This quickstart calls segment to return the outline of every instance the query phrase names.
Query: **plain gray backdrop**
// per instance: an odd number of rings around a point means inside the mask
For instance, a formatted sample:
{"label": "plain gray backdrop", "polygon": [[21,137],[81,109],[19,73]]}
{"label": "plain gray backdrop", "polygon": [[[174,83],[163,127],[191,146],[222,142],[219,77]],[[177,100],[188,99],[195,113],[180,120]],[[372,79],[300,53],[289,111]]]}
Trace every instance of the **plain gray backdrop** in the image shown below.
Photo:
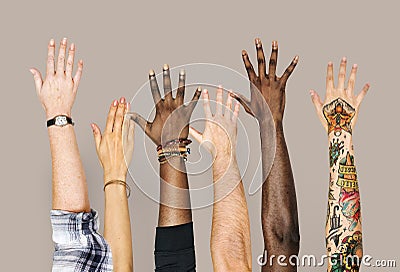
{"label": "plain gray backdrop", "polygon": [[[325,223],[328,188],[328,141],[316,115],[309,96],[309,89],[313,88],[324,97],[326,66],[329,60],[335,61],[335,73],[342,55],[360,66],[356,86],[359,91],[366,82],[371,82],[371,89],[364,101],[354,135],[355,151],[361,189],[365,253],[380,259],[396,259],[399,263],[398,208],[399,190],[398,108],[400,96],[398,88],[399,69],[398,4],[394,1],[203,1],[12,1],[3,2],[0,13],[1,33],[1,123],[2,185],[0,190],[1,224],[1,266],[8,271],[47,271],[51,269],[53,248],[49,215],[51,207],[51,164],[44,113],[36,96],[32,76],[28,69],[34,66],[45,72],[47,45],[50,38],[56,38],[57,48],[61,38],[66,37],[77,44],[77,58],[84,59],[85,67],[73,113],[76,131],[89,186],[91,205],[103,215],[102,173],[95,151],[90,123],[94,121],[104,127],[105,117],[112,99],[124,96],[130,99],[146,80],[150,67],[160,72],[164,62],[174,66],[196,62],[214,63],[226,66],[246,75],[241,58],[241,49],[247,49],[255,65],[254,37],[261,37],[267,57],[270,52],[270,42],[275,39],[279,41],[278,76],[297,53],[301,59],[287,86],[287,102],[285,114],[285,132],[296,182],[301,236],[301,254],[313,254],[319,256],[325,253]],[[135,261],[135,271],[153,271],[153,247],[158,205],[141,192],[137,187],[133,187],[133,194],[130,200]],[[194,210],[195,233],[198,271],[212,271],[209,243],[212,208]],[[260,193],[248,198],[251,222],[254,271],[258,271],[255,258],[263,251],[260,220]],[[146,165],[141,154],[135,152],[132,165],[134,171],[143,171],[142,179],[146,179]],[[398,271],[394,269],[364,268],[363,271]],[[305,267],[299,271],[322,271],[326,269]],[[153,106],[149,94],[143,105]],[[136,139],[143,138],[142,132],[137,128]],[[252,137],[258,138],[257,131],[253,131]],[[242,109],[241,117],[248,118]]]}

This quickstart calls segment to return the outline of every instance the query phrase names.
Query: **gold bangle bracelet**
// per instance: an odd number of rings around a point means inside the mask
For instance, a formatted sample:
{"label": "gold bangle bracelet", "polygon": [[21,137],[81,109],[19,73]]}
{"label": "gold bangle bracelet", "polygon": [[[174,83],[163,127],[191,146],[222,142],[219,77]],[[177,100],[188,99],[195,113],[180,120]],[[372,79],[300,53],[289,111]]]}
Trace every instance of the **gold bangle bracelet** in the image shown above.
{"label": "gold bangle bracelet", "polygon": [[124,185],[126,189],[127,193],[127,198],[129,198],[131,193],[131,189],[129,185],[124,181],[120,180],[111,180],[107,182],[106,182],[103,188],[103,191],[105,191],[106,187],[111,184],[113,184]]}

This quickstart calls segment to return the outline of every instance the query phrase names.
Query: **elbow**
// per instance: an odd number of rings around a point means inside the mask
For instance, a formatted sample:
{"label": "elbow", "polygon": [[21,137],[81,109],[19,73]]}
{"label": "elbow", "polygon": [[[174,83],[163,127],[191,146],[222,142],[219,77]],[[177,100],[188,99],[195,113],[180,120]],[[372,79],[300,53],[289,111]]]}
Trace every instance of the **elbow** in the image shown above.
{"label": "elbow", "polygon": [[289,223],[280,222],[280,223],[271,224],[267,223],[268,224],[263,224],[263,228],[264,240],[266,241],[266,245],[270,244],[281,248],[285,248],[290,250],[294,254],[298,254],[300,245],[300,235],[298,226],[295,222]]}

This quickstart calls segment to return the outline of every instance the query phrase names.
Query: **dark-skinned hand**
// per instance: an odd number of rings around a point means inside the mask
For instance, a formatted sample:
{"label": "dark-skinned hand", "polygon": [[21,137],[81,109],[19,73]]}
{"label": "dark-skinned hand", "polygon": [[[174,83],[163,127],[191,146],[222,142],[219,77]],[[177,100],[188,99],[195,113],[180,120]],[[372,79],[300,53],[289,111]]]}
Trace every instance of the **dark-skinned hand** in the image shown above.
{"label": "dark-skinned hand", "polygon": [[172,90],[169,66],[164,64],[163,71],[163,76],[164,98],[161,98],[161,96],[156,78],[155,72],[150,69],[149,76],[150,86],[156,109],[155,119],[151,122],[147,121],[140,115],[136,113],[130,113],[132,118],[145,132],[148,137],[157,145],[164,144],[172,140],[180,138],[187,139],[189,132],[189,122],[193,111],[197,103],[201,93],[201,88],[198,87],[192,99],[188,105],[184,105],[185,85],[185,72],[181,71],[179,75],[179,83],[175,99],[172,95]]}
{"label": "dark-skinned hand", "polygon": [[[295,57],[291,63],[286,69],[284,73],[281,77],[276,76],[276,72],[278,53],[278,46],[277,41],[273,41],[272,46],[272,51],[269,63],[269,68],[267,74],[264,52],[262,46],[261,40],[257,38],[255,42],[257,52],[258,68],[258,77],[256,74],[246,51],[242,50],[242,57],[248,76],[250,83],[251,100],[240,94],[235,93],[231,95],[238,100],[242,104],[246,111],[260,121],[266,114],[262,106],[264,102],[260,100],[263,96],[269,108],[273,117],[275,124],[282,122],[285,106],[285,90],[287,81],[298,63],[298,56]],[[257,92],[261,92],[261,96]]]}

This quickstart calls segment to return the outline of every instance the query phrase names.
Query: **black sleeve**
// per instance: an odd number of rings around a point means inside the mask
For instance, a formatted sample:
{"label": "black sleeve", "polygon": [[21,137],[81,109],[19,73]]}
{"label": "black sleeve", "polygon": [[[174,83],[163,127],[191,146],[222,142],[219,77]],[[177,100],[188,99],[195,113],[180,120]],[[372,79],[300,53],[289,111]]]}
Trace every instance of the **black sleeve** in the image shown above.
{"label": "black sleeve", "polygon": [[194,236],[193,233],[193,222],[191,222],[186,224],[166,227],[157,227],[156,231],[155,246],[155,272],[194,272],[196,267],[195,262]]}

